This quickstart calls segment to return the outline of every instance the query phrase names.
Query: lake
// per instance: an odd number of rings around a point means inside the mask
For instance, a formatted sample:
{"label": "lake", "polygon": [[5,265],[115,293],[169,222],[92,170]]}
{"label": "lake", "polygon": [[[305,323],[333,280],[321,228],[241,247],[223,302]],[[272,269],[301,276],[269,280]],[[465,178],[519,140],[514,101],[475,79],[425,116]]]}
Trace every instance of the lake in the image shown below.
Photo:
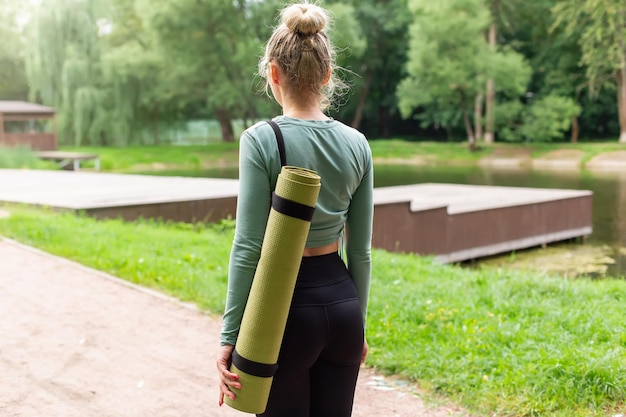
{"label": "lake", "polygon": [[[539,250],[529,251],[531,262],[553,263],[546,268],[559,271],[557,263],[587,271],[591,276],[626,276],[626,172],[594,172],[583,170],[562,171],[521,169],[500,169],[477,167],[454,166],[375,165],[375,187],[432,182],[437,183],[446,183],[524,187],[578,189],[593,191],[593,232],[583,245],[578,243],[563,245],[556,245],[558,251],[547,251]],[[217,178],[237,178],[238,173],[236,168],[219,168],[203,171],[175,171],[149,174],[193,176],[201,176]],[[510,265],[511,253],[505,256],[483,261],[501,265]],[[589,269],[587,265],[576,266],[575,261],[586,256],[593,258],[589,262],[598,267]],[[541,256],[549,254],[555,256],[542,259]],[[522,258],[521,253],[515,258]]]}

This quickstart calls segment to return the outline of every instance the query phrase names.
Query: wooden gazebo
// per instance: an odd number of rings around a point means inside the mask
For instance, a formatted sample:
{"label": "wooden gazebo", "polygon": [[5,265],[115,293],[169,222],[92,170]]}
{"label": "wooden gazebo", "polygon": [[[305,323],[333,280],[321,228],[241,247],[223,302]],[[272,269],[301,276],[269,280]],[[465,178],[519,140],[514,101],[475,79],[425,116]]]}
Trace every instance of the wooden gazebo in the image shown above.
{"label": "wooden gazebo", "polygon": [[[36,151],[48,151],[57,149],[57,144],[55,120],[55,110],[52,108],[32,103],[20,101],[0,101],[0,146],[11,147],[23,146]],[[35,124],[37,120],[52,120],[52,132],[37,131]]]}

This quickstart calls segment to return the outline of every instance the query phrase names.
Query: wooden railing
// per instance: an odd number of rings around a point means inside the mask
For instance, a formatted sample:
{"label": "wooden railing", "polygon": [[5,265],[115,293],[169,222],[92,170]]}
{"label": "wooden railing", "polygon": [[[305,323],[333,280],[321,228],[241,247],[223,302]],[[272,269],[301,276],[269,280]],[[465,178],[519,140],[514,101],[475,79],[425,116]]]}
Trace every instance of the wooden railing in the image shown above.
{"label": "wooden railing", "polygon": [[57,149],[56,135],[51,133],[4,133],[3,137],[0,137],[0,146],[13,147],[21,146],[40,151],[55,150]]}

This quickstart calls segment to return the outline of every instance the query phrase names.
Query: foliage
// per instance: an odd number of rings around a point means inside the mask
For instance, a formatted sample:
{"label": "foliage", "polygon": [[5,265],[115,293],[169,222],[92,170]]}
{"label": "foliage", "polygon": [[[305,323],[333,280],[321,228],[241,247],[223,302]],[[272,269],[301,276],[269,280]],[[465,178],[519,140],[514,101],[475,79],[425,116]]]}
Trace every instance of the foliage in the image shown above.
{"label": "foliage", "polygon": [[567,34],[578,34],[580,29],[580,43],[582,51],[581,62],[586,65],[589,80],[592,84],[596,84],[595,88],[600,88],[604,82],[615,82],[605,76],[611,75],[626,64],[624,60],[625,53],[626,24],[624,14],[626,10],[626,6],[621,0],[584,0],[576,2],[561,1],[552,8],[556,18],[554,28],[563,25]]}
{"label": "foliage", "polygon": [[24,148],[5,148],[0,145],[0,169],[6,169],[10,168],[12,169],[45,168],[49,169],[55,166],[49,162],[45,162],[35,156],[31,150]]}
{"label": "foliage", "polygon": [[[483,36],[490,21],[490,13],[481,0],[448,0],[433,2],[422,0],[414,0],[410,2],[413,19],[411,26],[411,38],[407,68],[408,76],[399,84],[397,92],[402,114],[406,117],[411,116],[416,109],[423,107],[428,108],[434,106],[434,111],[426,113],[432,121],[440,124],[445,128],[451,128],[450,124],[463,119],[470,145],[474,138],[468,114],[476,96],[481,93],[487,78],[494,77],[498,91],[507,96],[517,97],[525,90],[530,74],[530,69],[519,54],[509,50],[491,51]],[[464,116],[451,117],[450,111]]]}
{"label": "foliage", "polygon": [[[623,306],[626,301],[626,282],[622,280],[569,280],[558,277],[494,269],[472,270],[442,265],[421,257],[373,250],[373,275],[368,322],[369,365],[419,383],[425,392],[435,396],[445,396],[477,413],[502,415],[574,417],[603,416],[619,410],[626,400],[625,384],[626,334],[623,330]],[[226,288],[228,255],[233,234],[232,221],[215,225],[165,223],[156,221],[123,222],[118,220],[97,221],[88,217],[9,207],[12,216],[0,220],[0,232],[4,235],[143,285],[166,292],[215,313],[222,313]]]}
{"label": "foliage", "polygon": [[571,126],[572,119],[579,116],[580,112],[580,106],[575,103],[573,99],[554,95],[550,95],[534,102],[527,113],[524,117],[524,123],[520,130],[520,134],[524,137],[530,140],[544,142],[555,140],[563,137],[565,132],[569,130]]}
{"label": "foliage", "polygon": [[3,39],[0,43],[0,100],[26,100],[28,93],[28,86],[26,81],[24,57],[22,52],[24,44],[24,40],[21,34],[18,25],[18,19],[23,11],[24,3],[7,0],[0,0],[0,39]]}
{"label": "foliage", "polygon": [[111,93],[106,87],[101,60],[102,51],[99,39],[97,21],[103,14],[104,4],[96,0],[46,0],[38,7],[29,28],[28,47],[26,58],[28,79],[31,85],[30,96],[31,100],[40,100],[45,104],[56,108],[58,112],[57,121],[59,139],[61,143],[72,143],[79,145],[92,139],[95,144],[106,144],[107,128],[117,120],[108,115],[114,105]]}
{"label": "foliage", "polygon": [[524,108],[524,104],[518,100],[513,100],[498,104],[495,109],[495,124],[499,139],[509,142],[517,141],[523,139],[520,130],[523,124]]}
{"label": "foliage", "polygon": [[[262,50],[262,41],[270,37],[269,24],[273,19],[276,2],[236,2],[183,0],[156,3],[149,1],[139,1],[139,9],[146,20],[146,25],[154,32],[161,53],[169,58],[168,66],[180,84],[178,90],[179,97],[188,105],[198,107],[203,106],[209,114],[213,113],[220,122],[224,140],[234,140],[231,123],[234,117],[257,118],[261,106],[254,101],[250,91],[251,82],[254,78],[258,56]],[[253,19],[261,21],[264,25],[252,24]]]}
{"label": "foliage", "polygon": [[[331,115],[366,132],[371,137],[455,135],[465,130],[469,140],[473,135],[472,124],[480,127],[486,79],[493,79],[496,89],[496,138],[509,140],[519,133],[524,118],[513,113],[527,90],[537,97],[558,96],[575,100],[581,108],[578,124],[582,138],[613,137],[626,125],[626,98],[616,104],[616,95],[626,97],[626,57],[624,53],[624,3],[620,0],[506,0],[352,0],[348,1],[328,0],[324,3],[336,20],[330,34],[340,50],[338,59],[352,92]],[[283,3],[276,1],[163,0],[44,0],[29,14],[30,1],[0,0],[0,34],[4,41],[0,47],[0,99],[25,98],[28,83],[31,100],[58,108],[59,139],[62,144],[119,146],[163,142],[163,129],[191,120],[217,119],[223,139],[234,140],[232,120],[243,120],[245,124],[280,112],[279,106],[259,94],[257,61]],[[491,27],[497,28],[496,48],[490,48],[486,35]],[[31,17],[24,33],[20,25]]]}
{"label": "foliage", "polygon": [[[339,117],[349,122],[352,126],[365,131],[372,135],[390,137],[395,128],[394,124],[399,114],[396,94],[397,84],[403,79],[408,46],[408,27],[411,17],[408,11],[407,0],[352,0],[354,14],[366,49],[360,52],[351,44],[350,49],[339,54],[339,63],[351,72],[352,77],[348,79],[353,87],[353,96],[339,112]],[[330,6],[332,11],[336,6],[334,2]],[[333,31],[332,35],[335,36],[337,31]],[[336,43],[341,48],[341,42]]]}
{"label": "foliage", "polygon": [[585,65],[587,78],[592,91],[596,90],[608,85],[617,87],[618,103],[618,114],[620,125],[620,142],[626,143],[626,4],[620,0],[583,0],[576,2],[561,1],[552,9],[556,19],[553,27],[563,26],[565,33],[571,36],[577,36],[582,52],[580,62]]}
{"label": "foliage", "polygon": [[524,104],[519,101],[513,101],[502,104],[496,108],[496,117],[499,137],[506,141],[528,141],[547,142],[562,139],[571,126],[572,120],[580,115],[581,108],[572,98],[551,95],[538,99],[529,104]]}

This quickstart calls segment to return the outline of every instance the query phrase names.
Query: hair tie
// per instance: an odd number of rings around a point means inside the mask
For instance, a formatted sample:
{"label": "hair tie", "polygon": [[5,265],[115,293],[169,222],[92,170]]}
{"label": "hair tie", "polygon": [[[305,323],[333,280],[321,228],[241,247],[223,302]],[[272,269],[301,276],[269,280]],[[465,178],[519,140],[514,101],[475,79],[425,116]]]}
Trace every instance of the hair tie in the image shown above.
{"label": "hair tie", "polygon": [[302,52],[312,52],[314,49],[313,43],[311,37],[307,37],[309,38],[303,40]]}

